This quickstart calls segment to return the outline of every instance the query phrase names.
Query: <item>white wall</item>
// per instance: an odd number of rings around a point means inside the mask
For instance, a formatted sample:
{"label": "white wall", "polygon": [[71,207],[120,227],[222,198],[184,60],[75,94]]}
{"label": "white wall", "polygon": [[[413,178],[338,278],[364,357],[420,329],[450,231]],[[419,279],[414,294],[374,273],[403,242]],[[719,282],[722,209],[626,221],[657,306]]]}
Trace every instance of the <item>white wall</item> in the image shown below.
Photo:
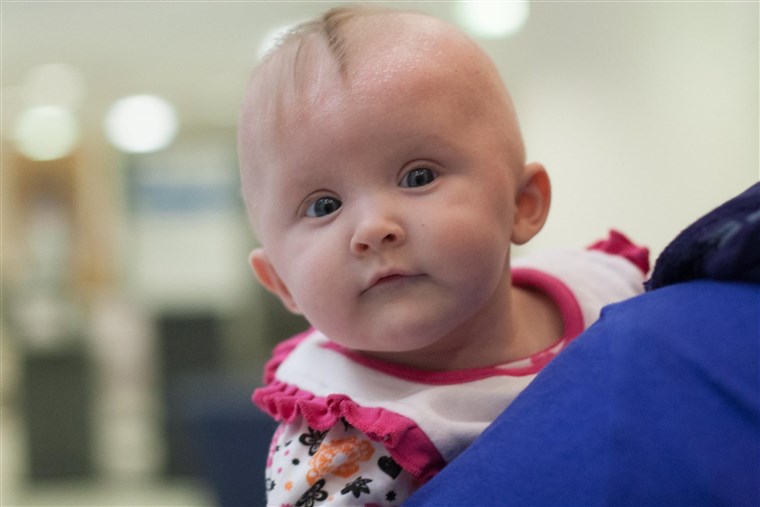
{"label": "white wall", "polygon": [[654,258],[682,228],[709,210],[760,179],[758,156],[758,39],[758,3],[700,2],[532,3],[531,17],[524,31],[511,40],[482,43],[498,63],[514,97],[523,126],[529,158],[546,164],[554,184],[554,205],[544,232],[520,252],[555,245],[583,245],[604,234],[609,227],[619,228],[639,242],[650,246]]}

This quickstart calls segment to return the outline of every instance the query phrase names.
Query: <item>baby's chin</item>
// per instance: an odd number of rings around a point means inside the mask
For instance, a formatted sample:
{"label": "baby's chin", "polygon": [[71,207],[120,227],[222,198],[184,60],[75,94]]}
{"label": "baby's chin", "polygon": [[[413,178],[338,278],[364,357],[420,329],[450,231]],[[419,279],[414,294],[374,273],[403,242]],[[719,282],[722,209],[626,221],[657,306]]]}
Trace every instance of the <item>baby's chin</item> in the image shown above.
{"label": "baby's chin", "polygon": [[406,362],[424,354],[428,344],[427,342],[422,342],[418,339],[414,340],[405,339],[397,340],[390,338],[384,343],[374,346],[370,344],[343,343],[337,342],[344,347],[364,356],[381,359],[382,358],[392,362]]}
{"label": "baby's chin", "polygon": [[341,345],[364,357],[406,367],[428,370],[437,370],[444,369],[449,355],[440,349],[440,337],[422,336],[418,335],[412,337],[408,336],[396,338],[390,337],[380,345],[374,346],[359,346],[348,344]]}
{"label": "baby's chin", "polygon": [[411,322],[400,319],[395,322],[390,322],[386,324],[372,325],[373,329],[382,329],[382,333],[366,332],[359,331],[353,333],[344,340],[338,337],[335,341],[348,348],[368,354],[415,354],[433,345],[440,340],[441,334],[431,325],[425,323],[426,318]]}

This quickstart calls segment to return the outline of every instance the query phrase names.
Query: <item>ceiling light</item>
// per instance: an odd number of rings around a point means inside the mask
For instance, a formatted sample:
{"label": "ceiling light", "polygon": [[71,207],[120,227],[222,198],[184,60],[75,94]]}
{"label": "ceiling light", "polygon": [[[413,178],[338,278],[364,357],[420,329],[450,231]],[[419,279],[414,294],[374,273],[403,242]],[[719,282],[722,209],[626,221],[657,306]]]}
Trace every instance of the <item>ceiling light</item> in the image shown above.
{"label": "ceiling light", "polygon": [[529,4],[527,0],[510,0],[508,1],[462,1],[454,3],[455,13],[457,19],[467,31],[475,36],[487,38],[501,38],[514,34],[520,30],[527,20],[529,13]]}
{"label": "ceiling light", "polygon": [[21,113],[14,127],[14,138],[16,146],[20,152],[32,160],[43,161],[58,159],[68,155],[77,143],[79,135],[77,121],[72,112],[64,108],[55,106],[42,106],[29,109]]}
{"label": "ceiling light", "polygon": [[178,129],[178,122],[174,108],[166,101],[159,97],[151,95],[139,95],[123,98],[114,103],[107,113],[104,125],[106,136],[112,144],[123,151],[133,153],[141,153],[157,151],[167,146],[173,141]]}

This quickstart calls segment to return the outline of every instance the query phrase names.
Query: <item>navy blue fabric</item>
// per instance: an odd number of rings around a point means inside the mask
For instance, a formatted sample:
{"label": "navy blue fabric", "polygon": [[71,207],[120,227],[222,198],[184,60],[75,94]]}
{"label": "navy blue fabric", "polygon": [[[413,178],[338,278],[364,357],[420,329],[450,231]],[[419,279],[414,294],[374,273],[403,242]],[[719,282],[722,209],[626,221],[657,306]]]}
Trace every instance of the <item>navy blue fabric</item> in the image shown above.
{"label": "navy blue fabric", "polygon": [[595,505],[760,505],[760,284],[701,280],[665,287],[604,309],[601,319],[542,371],[536,379],[469,449],[408,500],[407,507],[428,506]]}
{"label": "navy blue fabric", "polygon": [[666,247],[658,259],[650,279],[644,284],[648,290],[689,280],[704,278],[724,280],[742,280],[760,283],[760,183],[756,183],[745,191],[710,212],[686,228]]}

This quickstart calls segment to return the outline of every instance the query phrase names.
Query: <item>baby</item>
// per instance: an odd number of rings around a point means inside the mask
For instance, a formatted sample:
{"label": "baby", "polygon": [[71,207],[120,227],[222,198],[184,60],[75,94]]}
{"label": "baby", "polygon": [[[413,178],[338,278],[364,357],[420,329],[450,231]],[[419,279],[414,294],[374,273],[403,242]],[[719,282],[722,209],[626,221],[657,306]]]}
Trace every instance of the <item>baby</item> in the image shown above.
{"label": "baby", "polygon": [[255,403],[282,423],[274,436],[266,473],[270,505],[397,505],[467,447],[557,353],[597,318],[602,306],[640,293],[649,255],[616,232],[589,250],[549,252],[510,264],[510,246],[527,242],[544,226],[550,203],[550,179],[541,163],[526,163],[522,138],[511,99],[493,63],[480,48],[457,28],[427,15],[378,9],[340,8],[298,27],[254,70],[240,116],[239,145],[243,191],[250,218],[262,244],[249,258],[256,277],[292,311],[303,315],[314,328],[279,345],[267,367],[266,386],[254,392]]}

